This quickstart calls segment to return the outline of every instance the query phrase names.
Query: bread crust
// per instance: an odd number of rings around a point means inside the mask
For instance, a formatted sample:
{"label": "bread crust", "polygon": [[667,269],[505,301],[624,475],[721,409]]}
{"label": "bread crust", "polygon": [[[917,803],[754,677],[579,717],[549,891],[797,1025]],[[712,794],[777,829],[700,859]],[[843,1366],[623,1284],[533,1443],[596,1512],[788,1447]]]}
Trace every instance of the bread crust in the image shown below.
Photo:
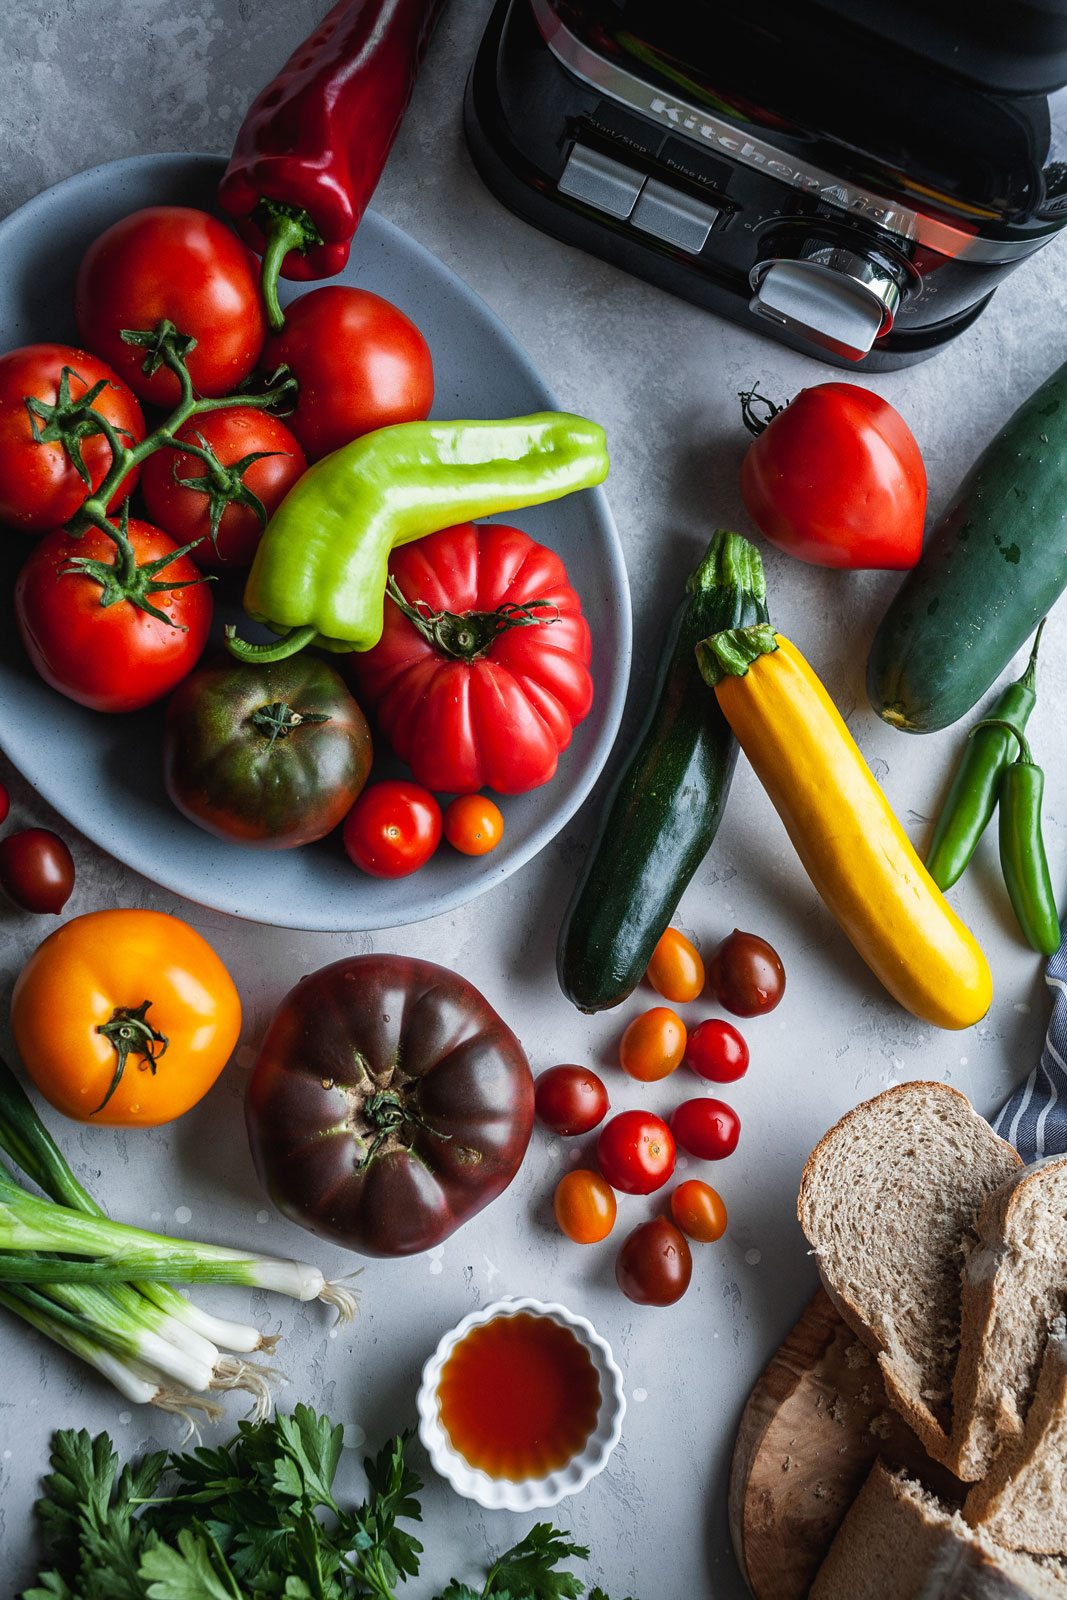
{"label": "bread crust", "polygon": [[[1047,1336],[1047,1322],[1036,1347],[1036,1365],[1027,1364],[1020,1353],[1017,1390],[1007,1395],[998,1373],[1003,1364],[993,1353],[992,1346],[1013,1314],[1012,1299],[1018,1258],[1011,1243],[1017,1219],[1028,1200],[1031,1185],[1045,1183],[1067,1172],[1067,1156],[1059,1156],[1026,1167],[989,1194],[978,1218],[978,1243],[968,1256],[962,1276],[960,1353],[953,1384],[953,1426],[947,1465],[964,1481],[977,1482],[988,1474],[1000,1449],[1014,1447],[1022,1438],[1028,1405],[1036,1389]],[[1062,1265],[1060,1283],[1048,1282],[1050,1317],[1061,1310],[1062,1289],[1067,1289],[1067,1264]],[[1028,1304],[1024,1309],[1028,1327],[1032,1313]]]}
{"label": "bread crust", "polygon": [[[804,1166],[797,1203],[798,1220],[812,1244],[824,1286],[834,1306],[851,1329],[877,1355],[890,1402],[918,1436],[930,1456],[956,1470],[950,1435],[913,1378],[903,1371],[861,1309],[834,1278],[815,1241],[820,1231],[813,1214],[817,1186],[822,1182],[822,1168],[832,1152],[852,1138],[858,1142],[863,1139],[862,1122],[883,1111],[891,1114],[898,1102],[902,1107],[918,1095],[951,1104],[956,1117],[983,1122],[961,1091],[939,1082],[919,1081],[895,1085],[845,1114],[818,1142]],[[1022,1168],[1022,1161],[1012,1147],[989,1131],[989,1136],[1001,1149],[1005,1163]],[[980,1193],[975,1195],[975,1211],[984,1196]],[[954,1262],[944,1270],[956,1271]]]}

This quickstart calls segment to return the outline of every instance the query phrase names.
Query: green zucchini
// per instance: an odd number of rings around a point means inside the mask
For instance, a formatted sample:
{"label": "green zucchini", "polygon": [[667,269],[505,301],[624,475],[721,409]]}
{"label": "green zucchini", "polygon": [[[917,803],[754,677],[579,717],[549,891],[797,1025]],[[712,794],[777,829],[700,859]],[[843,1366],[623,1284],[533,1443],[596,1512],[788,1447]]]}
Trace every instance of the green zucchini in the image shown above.
{"label": "green zucchini", "polygon": [[886,722],[910,732],[930,732],[946,727],[965,715],[992,685],[1067,586],[1067,364],[1022,404],[975,464],[891,604],[876,633],[868,662],[867,689],[873,707]]}
{"label": "green zucchini", "polygon": [[738,747],[714,697],[707,692],[696,663],[695,646],[712,632],[767,621],[765,580],[759,551],[740,535],[719,530],[686,585],[686,594],[666,636],[649,708],[630,756],[605,799],[598,830],[559,932],[556,969],[563,992],[581,1011],[592,1012],[620,1004],[639,982],[683,892],[711,844],[723,814]]}

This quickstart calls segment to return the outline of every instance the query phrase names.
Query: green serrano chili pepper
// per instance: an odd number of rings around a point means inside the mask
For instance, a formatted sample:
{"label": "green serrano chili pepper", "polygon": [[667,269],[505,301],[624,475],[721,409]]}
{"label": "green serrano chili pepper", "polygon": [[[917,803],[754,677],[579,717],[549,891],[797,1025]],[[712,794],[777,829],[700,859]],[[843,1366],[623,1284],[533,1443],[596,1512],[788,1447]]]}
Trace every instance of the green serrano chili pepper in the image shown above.
{"label": "green serrano chili pepper", "polygon": [[[1024,936],[1036,951],[1049,956],[1060,947],[1060,924],[1041,831],[1041,806],[1044,782],[1043,771],[1033,763],[1030,748],[1024,734],[1009,722],[996,723],[1018,742],[1020,756],[1004,769],[999,798],[999,844],[1002,870],[1011,903]],[[990,725],[989,721],[978,724],[979,728]]]}
{"label": "green serrano chili pepper", "polygon": [[549,412],[503,421],[413,422],[388,426],[359,438],[311,466],[279,506],[264,531],[246,585],[244,603],[247,614],[283,635],[276,644],[252,645],[228,633],[227,648],[240,659],[274,661],[310,644],[334,651],[369,650],[381,637],[389,554],[394,547],[454,524],[551,500],[604,481],[609,465],[603,428],[577,415]]}
{"label": "green serrano chili pepper", "polygon": [[1036,669],[1039,646],[1045,623],[1043,619],[1036,634],[1027,666],[1021,678],[1007,686],[992,708],[988,719],[979,724],[969,737],[936,824],[926,862],[927,871],[942,891],[956,882],[968,864],[996,807],[1002,776],[1009,763],[1015,745],[1001,724],[1008,723],[1016,729],[1023,729],[1036,703]]}

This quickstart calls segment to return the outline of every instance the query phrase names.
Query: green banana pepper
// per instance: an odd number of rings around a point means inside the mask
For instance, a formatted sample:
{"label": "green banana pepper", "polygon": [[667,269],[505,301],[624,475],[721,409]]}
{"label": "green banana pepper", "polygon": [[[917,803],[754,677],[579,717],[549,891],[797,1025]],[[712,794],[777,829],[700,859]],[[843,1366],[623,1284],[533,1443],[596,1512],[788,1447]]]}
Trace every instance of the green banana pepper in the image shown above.
{"label": "green banana pepper", "polygon": [[361,437],[314,464],[284,499],[264,530],[247,582],[243,601],[249,616],[282,634],[277,643],[252,644],[227,631],[227,648],[242,660],[276,661],[309,644],[340,652],[371,649],[381,637],[389,555],[394,547],[461,522],[548,501],[604,481],[609,465],[603,428],[573,414],[548,412],[504,421],[412,422],[386,427]]}

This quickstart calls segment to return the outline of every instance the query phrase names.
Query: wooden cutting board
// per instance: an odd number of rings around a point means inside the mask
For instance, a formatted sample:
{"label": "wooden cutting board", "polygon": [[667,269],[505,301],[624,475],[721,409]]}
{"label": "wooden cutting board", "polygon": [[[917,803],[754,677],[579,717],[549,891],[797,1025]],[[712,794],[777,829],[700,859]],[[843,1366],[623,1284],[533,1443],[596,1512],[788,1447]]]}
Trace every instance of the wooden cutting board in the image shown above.
{"label": "wooden cutting board", "polygon": [[743,1412],[735,1445],[729,1491],[729,1517],[735,1553],[755,1600],[804,1600],[838,1526],[877,1456],[916,1475],[950,1505],[962,1502],[964,1487],[944,1468],[930,1460],[912,1430],[889,1408],[876,1359],[842,1320],[821,1288],[757,1381]]}

